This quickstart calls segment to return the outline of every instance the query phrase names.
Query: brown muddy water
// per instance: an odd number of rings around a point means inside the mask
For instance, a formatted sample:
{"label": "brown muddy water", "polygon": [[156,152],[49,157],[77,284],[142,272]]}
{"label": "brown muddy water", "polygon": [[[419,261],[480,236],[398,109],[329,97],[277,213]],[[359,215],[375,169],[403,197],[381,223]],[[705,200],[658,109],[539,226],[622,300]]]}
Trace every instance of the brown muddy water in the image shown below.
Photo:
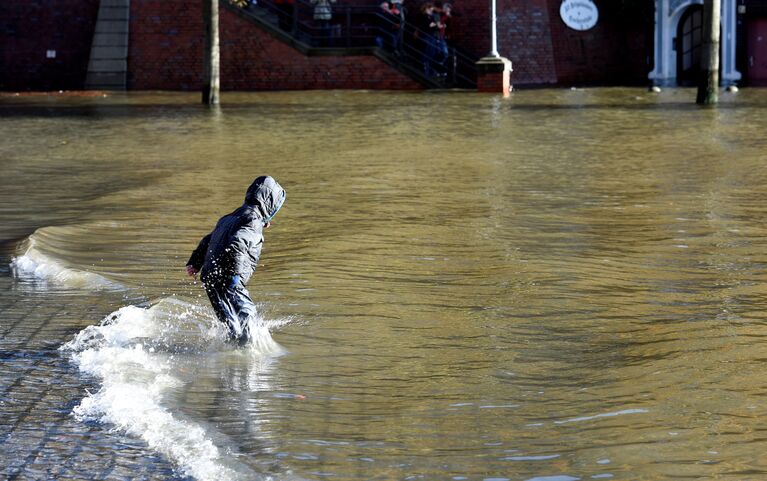
{"label": "brown muddy water", "polygon": [[[589,89],[520,91],[509,99],[468,93],[331,92],[224,94],[221,110],[198,107],[198,94],[142,93],[93,98],[35,97],[0,99],[0,473],[6,479],[389,480],[538,480],[767,479],[767,202],[767,89],[724,94],[717,109],[696,108],[692,90]],[[264,326],[254,344],[243,349],[227,345],[198,284],[184,277],[183,267],[192,248],[221,215],[238,207],[252,178],[272,174],[287,189],[287,201],[267,235],[260,266],[249,286]]]}

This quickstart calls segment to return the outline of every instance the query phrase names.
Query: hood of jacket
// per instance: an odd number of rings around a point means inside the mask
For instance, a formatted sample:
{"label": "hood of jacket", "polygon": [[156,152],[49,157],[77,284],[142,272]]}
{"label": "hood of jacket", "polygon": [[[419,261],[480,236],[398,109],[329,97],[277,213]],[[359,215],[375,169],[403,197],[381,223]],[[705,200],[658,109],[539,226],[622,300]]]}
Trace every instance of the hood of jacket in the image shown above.
{"label": "hood of jacket", "polygon": [[285,200],[286,194],[283,188],[270,176],[259,176],[251,185],[248,189],[245,198],[245,204],[249,205],[257,210],[265,223],[271,220],[280,208]]}

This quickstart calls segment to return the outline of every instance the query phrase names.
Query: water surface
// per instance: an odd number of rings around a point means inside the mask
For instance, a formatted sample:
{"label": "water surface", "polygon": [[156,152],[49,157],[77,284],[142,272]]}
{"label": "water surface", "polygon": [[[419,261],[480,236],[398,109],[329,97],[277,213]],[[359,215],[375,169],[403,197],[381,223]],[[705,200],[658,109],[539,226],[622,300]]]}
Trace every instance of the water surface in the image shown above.
{"label": "water surface", "polygon": [[[94,98],[38,97],[0,98],[0,411],[0,465],[9,479],[329,479],[564,480],[755,479],[767,474],[765,358],[767,142],[764,132],[767,91],[749,90],[724,95],[717,109],[697,108],[692,90],[591,89],[518,91],[509,99],[468,93],[329,92],[226,94],[218,111],[197,106],[197,94],[139,93]],[[269,173],[288,190],[288,200],[267,235],[261,264],[250,285],[265,327],[255,345],[240,350],[227,345],[198,284],[182,275],[188,254],[219,217],[237,207],[253,177]]]}

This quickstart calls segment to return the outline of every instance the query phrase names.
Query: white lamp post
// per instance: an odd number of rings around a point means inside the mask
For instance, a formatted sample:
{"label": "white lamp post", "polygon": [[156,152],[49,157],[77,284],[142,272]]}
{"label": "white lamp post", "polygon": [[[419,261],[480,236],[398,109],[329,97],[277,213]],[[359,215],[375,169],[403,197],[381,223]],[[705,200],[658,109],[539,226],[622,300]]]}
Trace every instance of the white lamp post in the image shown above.
{"label": "white lamp post", "polygon": [[490,20],[491,50],[489,54],[477,62],[477,88],[479,92],[490,92],[501,93],[505,96],[508,96],[511,89],[510,81],[511,61],[505,58],[500,56],[497,47],[497,32],[496,25],[497,21],[496,8],[496,0],[490,0]]}
{"label": "white lamp post", "polygon": [[497,50],[497,34],[496,25],[497,21],[496,8],[496,0],[490,0],[491,22],[491,50],[487,57],[500,57],[500,56]]}

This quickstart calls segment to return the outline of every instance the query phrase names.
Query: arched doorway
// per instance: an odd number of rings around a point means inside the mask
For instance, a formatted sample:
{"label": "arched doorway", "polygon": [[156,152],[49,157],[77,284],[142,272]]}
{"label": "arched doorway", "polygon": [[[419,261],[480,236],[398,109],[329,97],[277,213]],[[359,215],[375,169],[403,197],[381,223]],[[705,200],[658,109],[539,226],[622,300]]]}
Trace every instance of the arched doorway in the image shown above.
{"label": "arched doorway", "polygon": [[677,62],[677,83],[680,85],[695,85],[700,74],[700,64],[702,49],[703,23],[703,8],[699,5],[692,5],[683,14],[680,19],[677,30],[676,44]]}

